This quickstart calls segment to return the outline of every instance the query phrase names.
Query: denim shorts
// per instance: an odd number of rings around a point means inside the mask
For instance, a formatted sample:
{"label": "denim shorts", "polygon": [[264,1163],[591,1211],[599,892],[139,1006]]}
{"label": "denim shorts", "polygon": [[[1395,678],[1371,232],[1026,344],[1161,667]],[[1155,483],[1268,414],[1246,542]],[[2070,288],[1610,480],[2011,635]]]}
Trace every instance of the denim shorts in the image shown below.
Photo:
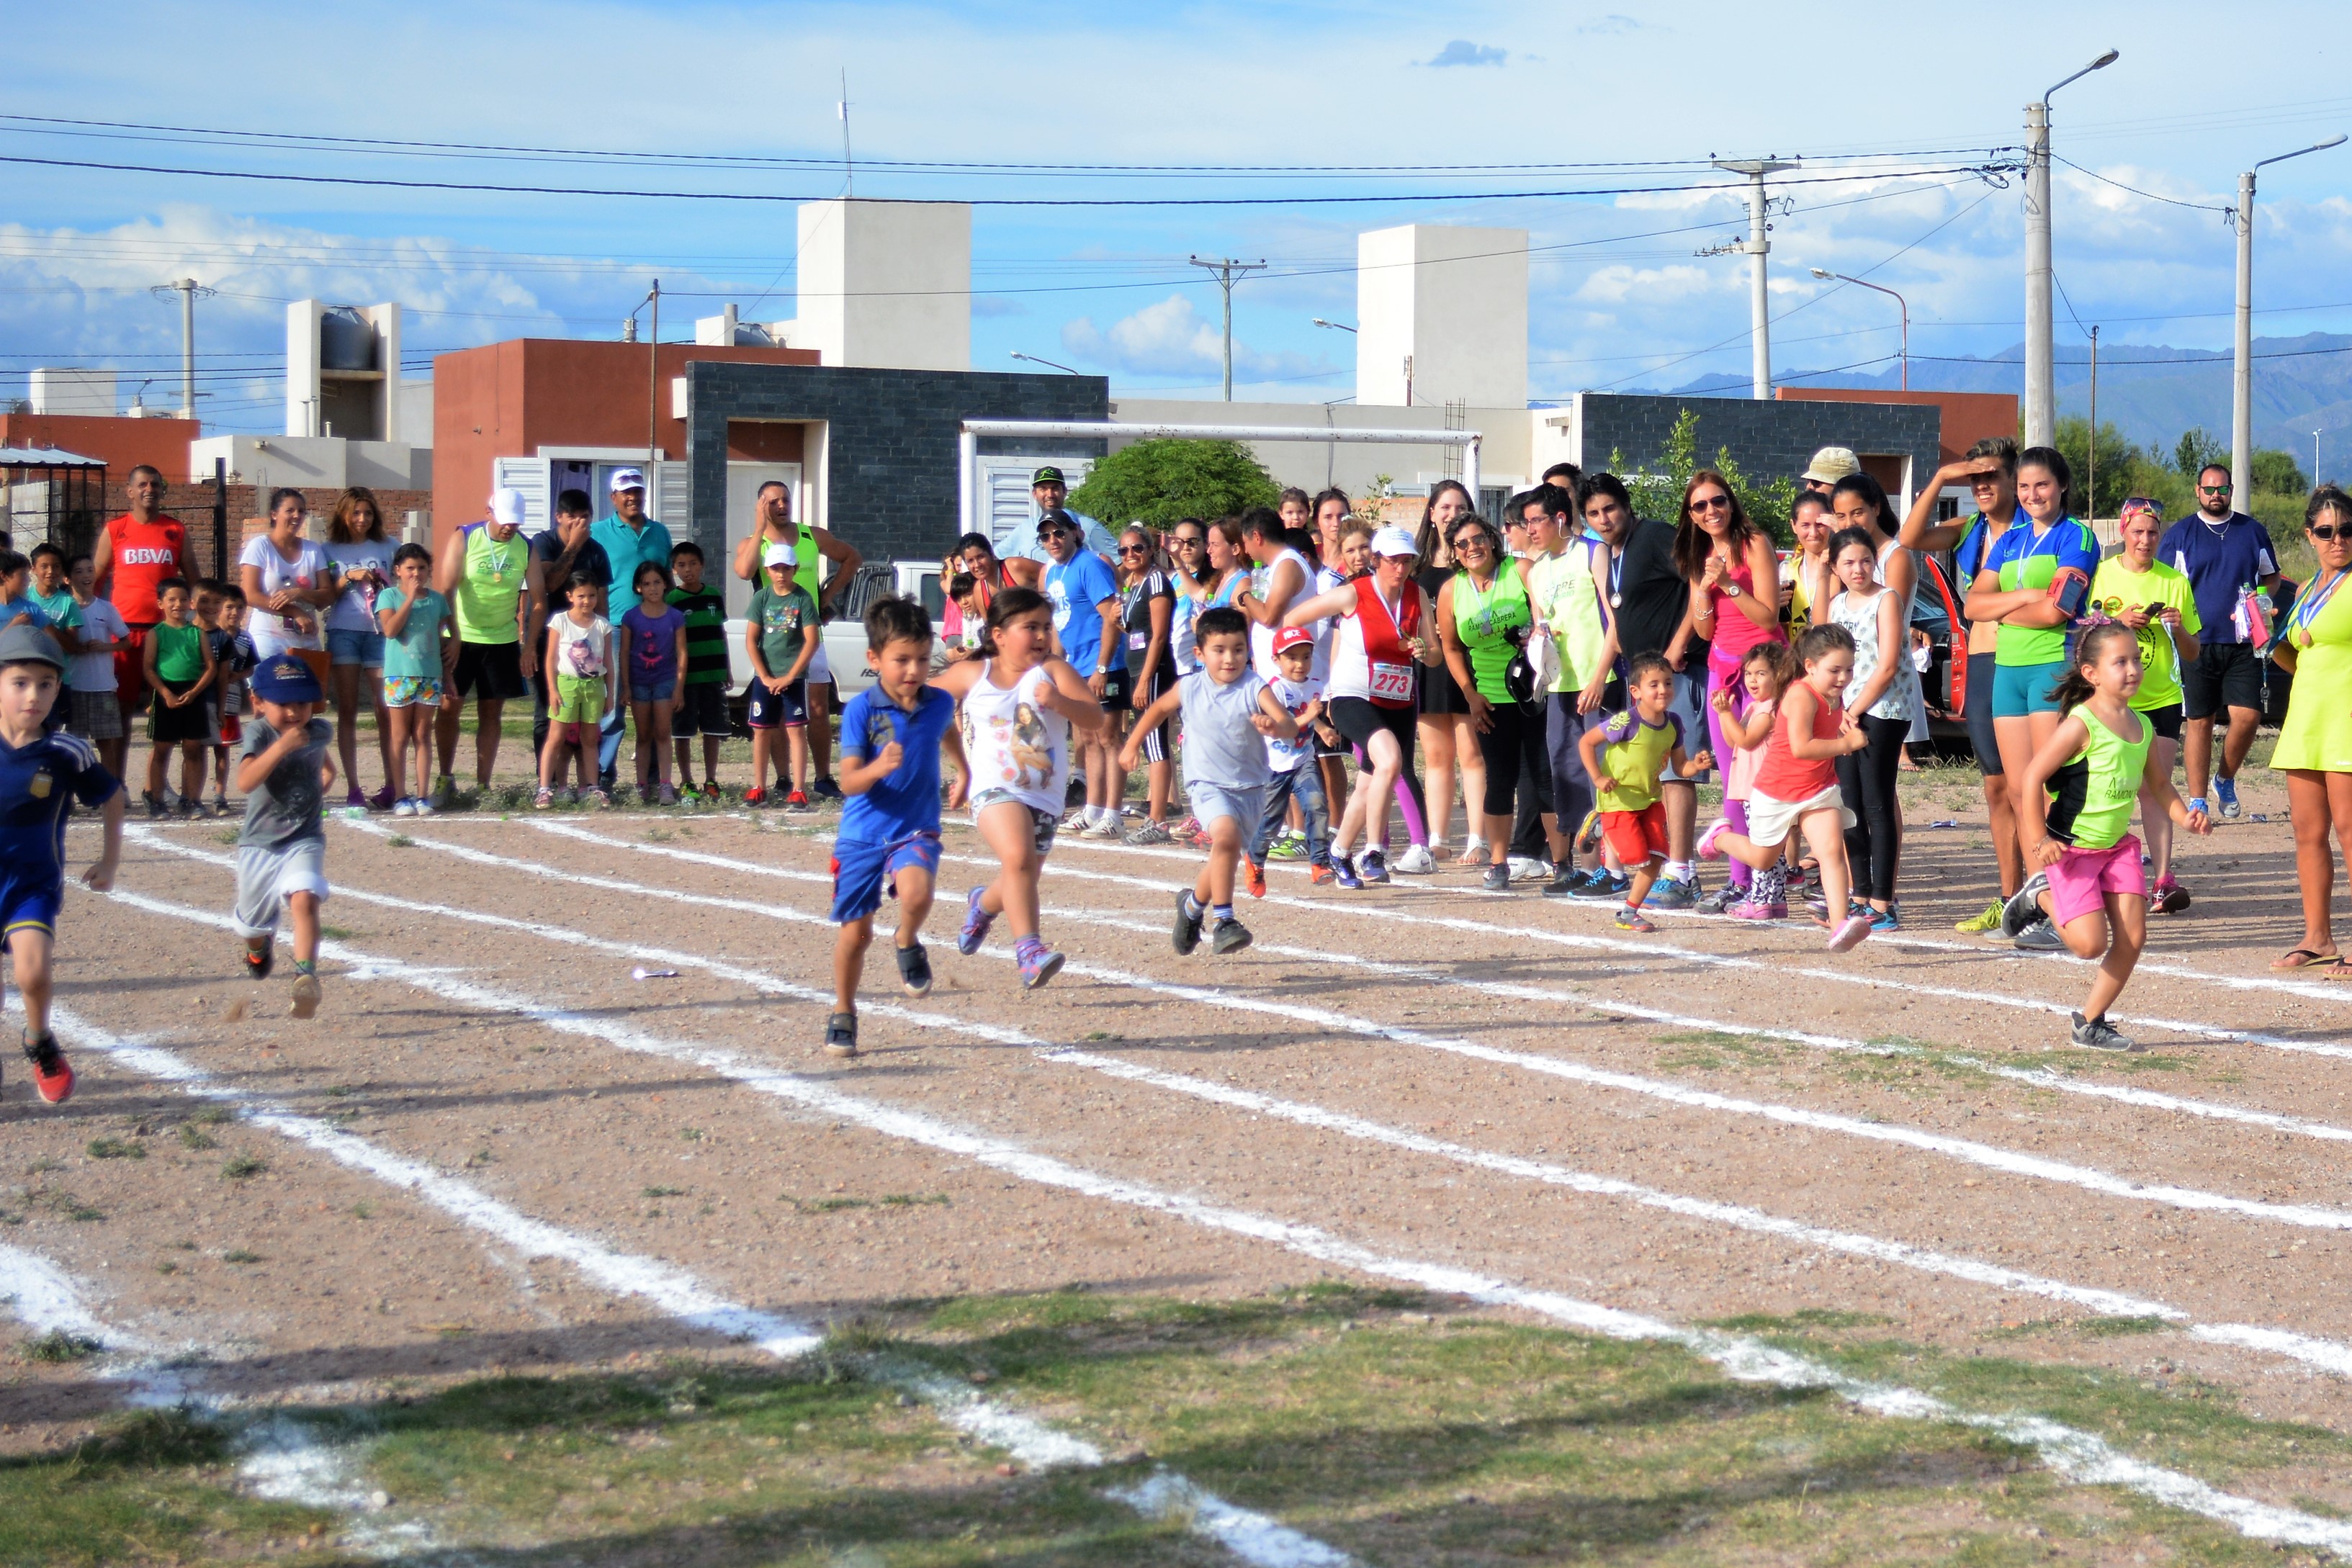
{"label": "denim shorts", "polygon": [[329,628],[326,634],[331,664],[382,668],[385,638],[379,631]]}
{"label": "denim shorts", "polygon": [[657,683],[633,683],[630,694],[631,703],[668,703],[675,697],[677,682],[674,679]]}

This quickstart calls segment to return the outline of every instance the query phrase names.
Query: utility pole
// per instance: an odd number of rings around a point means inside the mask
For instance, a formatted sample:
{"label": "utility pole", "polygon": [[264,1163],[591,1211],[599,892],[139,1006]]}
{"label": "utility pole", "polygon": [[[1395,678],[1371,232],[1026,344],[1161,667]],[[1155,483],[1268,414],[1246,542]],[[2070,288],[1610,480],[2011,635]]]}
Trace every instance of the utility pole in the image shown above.
{"label": "utility pole", "polygon": [[159,298],[173,293],[180,295],[183,319],[183,394],[177,417],[192,420],[198,418],[194,379],[194,303],[196,297],[213,297],[217,291],[199,283],[192,277],[184,277],[170,283],[152,287],[149,292]]}
{"label": "utility pole", "polygon": [[657,277],[652,281],[648,298],[650,306],[649,338],[649,401],[647,476],[649,498],[658,506],[659,493],[657,476],[652,470],[652,465],[657,463],[659,403],[658,331],[659,285]]}
{"label": "utility pole", "polygon": [[2028,152],[2025,200],[2026,235],[2026,287],[2024,434],[2027,446],[2050,445],[2054,434],[2054,398],[2049,99],[2068,83],[2116,62],[2120,53],[2113,48],[2046,90],[2040,99],[2026,106]]}
{"label": "utility pole", "polygon": [[2099,430],[2096,407],[2099,325],[2090,327],[2089,388],[2089,439],[2087,452],[2088,478],[2086,482],[2085,510],[2089,518],[2095,521],[2097,509],[2096,492],[2096,458]]}
{"label": "utility pole", "polygon": [[1796,166],[1796,161],[1767,160],[1713,160],[1714,167],[1749,177],[1748,201],[1750,222],[1749,236],[1746,243],[1727,247],[1752,256],[1751,296],[1752,397],[1757,400],[1769,400],[1772,395],[1769,353],[1767,260],[1769,254],[1769,204],[1765,183],[1766,175]]}
{"label": "utility pole", "polygon": [[1266,267],[1265,261],[1244,262],[1230,258],[1205,260],[1196,255],[1189,258],[1190,264],[1205,269],[1216,275],[1223,295],[1223,399],[1229,402],[1233,401],[1233,319],[1232,291],[1237,277]]}
{"label": "utility pole", "polygon": [[2238,200],[2231,217],[2237,231],[2237,254],[2232,418],[2232,500],[2241,507],[2251,504],[2252,409],[2251,320],[2253,212],[2257,172],[2262,166],[2343,144],[2347,138],[2340,133],[2311,146],[2262,161],[2240,176]]}
{"label": "utility pole", "polygon": [[841,86],[842,95],[837,104],[837,111],[842,126],[844,143],[845,183],[844,199],[854,197],[854,164],[851,153],[851,141],[848,111],[850,107],[846,87],[845,66],[841,72]]}

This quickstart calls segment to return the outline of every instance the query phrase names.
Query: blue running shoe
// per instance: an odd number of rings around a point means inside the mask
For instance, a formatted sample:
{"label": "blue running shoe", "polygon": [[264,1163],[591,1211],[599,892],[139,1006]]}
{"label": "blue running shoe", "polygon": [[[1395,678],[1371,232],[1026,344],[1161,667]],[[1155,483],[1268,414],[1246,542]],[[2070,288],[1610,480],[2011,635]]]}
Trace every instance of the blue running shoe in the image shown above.
{"label": "blue running shoe", "polygon": [[1899,913],[1891,907],[1886,910],[1869,909],[1871,928],[1874,933],[1884,933],[1895,931],[1900,928]]}
{"label": "blue running shoe", "polygon": [[1643,900],[1643,907],[1669,910],[1688,910],[1697,904],[1700,894],[1695,880],[1661,878],[1654,883]]}
{"label": "blue running shoe", "polygon": [[1604,873],[1596,873],[1581,886],[1576,889],[1570,896],[1580,899],[1612,899],[1622,902],[1630,890],[1631,883],[1630,877],[1612,877]]}
{"label": "blue running shoe", "polygon": [[1374,849],[1364,852],[1359,860],[1358,873],[1363,882],[1369,884],[1384,884],[1391,881],[1383,852]]}
{"label": "blue running shoe", "polygon": [[2235,820],[2241,817],[2242,809],[2239,800],[2234,779],[2217,777],[2214,781],[2215,793],[2219,800],[2221,815],[2225,819]]}
{"label": "blue running shoe", "polygon": [[984,911],[981,903],[985,888],[974,887],[969,891],[967,915],[959,935],[957,945],[959,953],[966,956],[975,954],[984,941],[995,917]]}
{"label": "blue running shoe", "polygon": [[1334,881],[1339,887],[1348,890],[1360,890],[1364,884],[1348,856],[1336,853],[1332,858],[1331,866]]}
{"label": "blue running shoe", "polygon": [[1031,989],[1042,988],[1055,977],[1064,966],[1065,955],[1046,948],[1037,938],[1029,938],[1023,946],[1017,959],[1017,966],[1024,988]]}

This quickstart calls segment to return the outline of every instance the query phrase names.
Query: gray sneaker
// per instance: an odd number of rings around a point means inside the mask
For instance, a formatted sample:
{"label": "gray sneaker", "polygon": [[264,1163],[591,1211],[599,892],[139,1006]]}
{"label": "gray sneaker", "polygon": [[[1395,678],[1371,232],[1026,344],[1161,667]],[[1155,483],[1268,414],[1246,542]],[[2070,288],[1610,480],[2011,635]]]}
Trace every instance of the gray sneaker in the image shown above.
{"label": "gray sneaker", "polygon": [[1507,866],[1489,865],[1482,875],[1482,890],[1491,893],[1507,893],[1512,875]]}
{"label": "gray sneaker", "polygon": [[2047,916],[2039,904],[2037,895],[2050,886],[2046,873],[2037,873],[2004,904],[2000,928],[2005,936],[2017,938],[2033,925],[2047,924]]}
{"label": "gray sneaker", "polygon": [[1226,919],[1217,923],[1211,936],[1211,947],[1213,955],[1223,956],[1240,951],[1249,946],[1253,940],[1252,935],[1243,924],[1236,919]]}
{"label": "gray sneaker", "polygon": [[2071,1043],[2076,1047],[2113,1052],[2130,1052],[2139,1049],[2136,1042],[2112,1027],[2104,1017],[2095,1019],[2086,1019],[2083,1013],[2076,1011],[2072,1014]]}
{"label": "gray sneaker", "polygon": [[2018,952],[2052,953],[2068,951],[2063,936],[2048,920],[2044,919],[2029,927],[2015,938],[2013,945]]}
{"label": "gray sneaker", "polygon": [[1164,825],[1148,821],[1126,832],[1123,842],[1130,846],[1140,847],[1169,844],[1174,841]]}
{"label": "gray sneaker", "polygon": [[1189,956],[1197,946],[1201,938],[1202,915],[1189,910],[1190,890],[1179,892],[1176,895],[1175,913],[1171,934],[1174,951],[1181,956]]}

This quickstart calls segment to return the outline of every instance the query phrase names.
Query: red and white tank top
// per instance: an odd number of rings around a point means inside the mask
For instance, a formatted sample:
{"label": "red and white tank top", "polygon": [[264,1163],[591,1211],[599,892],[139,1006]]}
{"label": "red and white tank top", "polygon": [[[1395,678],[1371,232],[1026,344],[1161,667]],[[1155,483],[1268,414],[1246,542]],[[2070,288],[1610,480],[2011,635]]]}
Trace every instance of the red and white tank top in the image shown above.
{"label": "red and white tank top", "polygon": [[166,579],[184,575],[187,548],[184,528],[177,519],[164,516],[143,524],[126,513],[109,521],[105,528],[113,544],[109,597],[126,622],[134,625],[152,625],[163,618],[156,598],[156,585]]}
{"label": "red and white tank top", "polygon": [[1402,586],[1397,605],[1392,606],[1381,596],[1375,574],[1355,579],[1356,611],[1340,618],[1329,664],[1328,697],[1355,697],[1389,709],[1411,708],[1414,703],[1416,662],[1403,643],[1419,633],[1421,625],[1421,595],[1410,579]]}
{"label": "red and white tank top", "polygon": [[[1797,759],[1790,747],[1790,711],[1784,694],[1753,780],[1753,790],[1788,805],[1810,800],[1837,782],[1833,758]],[[1843,708],[1825,700],[1818,700],[1813,716],[1811,738],[1818,742],[1838,736],[1843,725]]]}

